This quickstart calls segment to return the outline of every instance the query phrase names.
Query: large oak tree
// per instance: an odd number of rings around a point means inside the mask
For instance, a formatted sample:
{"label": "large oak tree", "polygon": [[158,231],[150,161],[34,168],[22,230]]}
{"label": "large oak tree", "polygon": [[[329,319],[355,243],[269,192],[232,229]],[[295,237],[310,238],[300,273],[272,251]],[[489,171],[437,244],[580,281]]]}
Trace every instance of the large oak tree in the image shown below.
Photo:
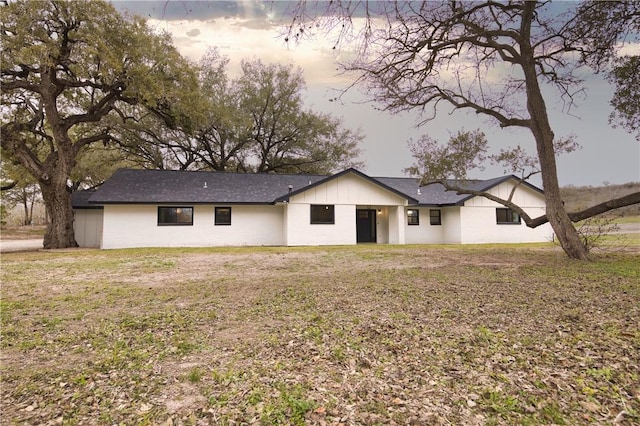
{"label": "large oak tree", "polygon": [[[572,223],[579,215],[570,215],[565,209],[560,195],[555,154],[566,146],[566,139],[555,134],[548,116],[544,87],[554,88],[570,105],[573,101],[572,94],[581,89],[583,65],[596,55],[596,48],[615,56],[618,38],[624,31],[612,30],[609,44],[589,43],[588,35],[596,35],[598,28],[613,26],[619,29],[633,21],[639,3],[625,2],[630,12],[615,14],[617,21],[613,22],[612,14],[604,13],[605,20],[582,20],[579,3],[563,5],[564,13],[551,10],[548,2],[526,1],[491,1],[373,2],[369,1],[347,2],[338,0],[329,3],[300,1],[293,12],[287,39],[301,39],[317,28],[330,29],[329,34],[336,34],[336,46],[342,41],[356,41],[356,57],[341,64],[342,69],[356,73],[356,82],[365,86],[372,99],[391,112],[418,111],[425,122],[433,118],[441,105],[471,111],[489,118],[502,127],[517,127],[526,129],[531,135],[545,192],[546,215],[530,226],[549,221],[562,247],[570,258],[588,260],[587,250]],[[475,151],[463,153],[458,160],[475,164],[483,153],[483,146],[470,139]],[[615,200],[588,213],[605,211],[612,206],[640,201],[640,193],[622,200]],[[515,147],[502,157],[520,158],[521,147]],[[511,200],[496,200],[509,206]],[[359,31],[353,24],[362,23]],[[448,176],[427,176],[442,179]]]}
{"label": "large oak tree", "polygon": [[2,108],[1,146],[3,153],[19,162],[38,182],[50,220],[44,239],[45,249],[76,246],[73,229],[73,214],[70,201],[71,178],[78,156],[93,144],[110,142],[113,129],[138,118],[129,112],[151,111],[171,126],[179,119],[170,108],[189,97],[196,82],[192,68],[175,50],[168,35],[155,33],[142,19],[123,17],[110,4],[102,1],[22,1],[9,2],[0,7],[2,50],[1,62]]}
{"label": "large oak tree", "polygon": [[359,166],[357,159],[359,152],[358,144],[363,137],[359,132],[343,128],[341,120],[328,114],[318,113],[304,107],[302,94],[306,87],[301,70],[289,66],[274,64],[265,64],[258,60],[244,60],[242,64],[242,74],[235,82],[235,93],[239,101],[239,110],[248,115],[250,127],[247,133],[249,140],[249,153],[245,163],[255,172],[297,173],[301,172],[322,174]]}
{"label": "large oak tree", "polygon": [[200,104],[192,110],[189,127],[178,126],[168,130],[159,119],[151,114],[124,131],[121,137],[125,149],[142,167],[166,169],[232,171],[264,173],[329,173],[360,165],[358,158],[360,151],[358,145],[362,138],[361,132],[344,128],[342,121],[330,115],[317,112],[305,107],[303,98],[306,87],[301,70],[289,65],[267,64],[258,59],[242,60],[240,76],[231,79],[227,73],[228,59],[211,48],[198,63]]}

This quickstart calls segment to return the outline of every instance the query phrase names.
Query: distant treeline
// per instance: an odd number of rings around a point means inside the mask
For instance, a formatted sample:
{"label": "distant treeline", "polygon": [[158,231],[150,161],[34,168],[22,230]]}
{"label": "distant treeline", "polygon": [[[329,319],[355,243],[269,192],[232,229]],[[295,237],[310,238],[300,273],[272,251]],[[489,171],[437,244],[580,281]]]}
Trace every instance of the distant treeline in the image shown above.
{"label": "distant treeline", "polygon": [[[640,191],[640,182],[632,182],[624,184],[605,184],[599,187],[587,186],[576,186],[570,185],[561,188],[561,195],[568,212],[576,212],[611,199],[617,198],[631,193]],[[637,204],[608,212],[608,215],[621,216],[627,216],[640,215],[640,204]]]}

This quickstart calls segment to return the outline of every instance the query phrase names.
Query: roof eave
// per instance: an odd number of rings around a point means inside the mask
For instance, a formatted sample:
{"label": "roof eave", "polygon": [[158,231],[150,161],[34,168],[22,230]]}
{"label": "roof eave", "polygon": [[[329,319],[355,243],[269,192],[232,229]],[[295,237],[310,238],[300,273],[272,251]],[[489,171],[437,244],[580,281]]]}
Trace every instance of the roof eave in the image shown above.
{"label": "roof eave", "polygon": [[276,202],[264,201],[249,202],[225,201],[151,201],[90,201],[90,204],[99,206],[108,205],[157,205],[161,206],[174,205],[274,205]]}

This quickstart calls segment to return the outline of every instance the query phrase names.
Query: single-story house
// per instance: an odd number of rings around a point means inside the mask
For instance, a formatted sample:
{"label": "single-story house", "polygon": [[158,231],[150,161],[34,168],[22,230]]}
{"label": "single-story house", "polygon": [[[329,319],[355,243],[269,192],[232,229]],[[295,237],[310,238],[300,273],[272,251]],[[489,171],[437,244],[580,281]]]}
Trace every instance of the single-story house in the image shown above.
{"label": "single-story house", "polygon": [[[549,224],[534,229],[528,228],[515,212],[483,197],[466,195],[447,190],[440,184],[420,185],[419,180],[412,178],[374,178],[352,168],[330,176],[295,174],[257,174],[181,171],[120,169],[94,192],[77,192],[73,197],[76,239],[80,246],[111,248],[149,247],[255,246],[346,245],[360,243],[402,244],[419,243],[506,243],[551,241],[553,236]],[[545,214],[545,205],[542,190],[524,182],[517,187],[513,201],[533,217]],[[514,175],[468,182],[469,189],[486,191],[506,199],[518,180]]]}

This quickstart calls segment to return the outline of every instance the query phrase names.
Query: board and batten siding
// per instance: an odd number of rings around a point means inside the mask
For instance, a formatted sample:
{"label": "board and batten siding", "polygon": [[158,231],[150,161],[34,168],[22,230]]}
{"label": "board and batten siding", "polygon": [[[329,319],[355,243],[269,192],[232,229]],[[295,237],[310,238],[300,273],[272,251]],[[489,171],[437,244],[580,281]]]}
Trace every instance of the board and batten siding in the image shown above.
{"label": "board and batten siding", "polygon": [[[528,228],[523,220],[521,224],[496,224],[496,208],[505,208],[500,204],[483,197],[474,197],[466,202],[460,209],[460,216],[461,230],[460,243],[468,244],[485,243],[513,243],[536,242],[548,242],[553,240],[553,230],[548,223],[535,228]],[[546,210],[543,195],[521,184],[516,190],[512,199],[514,203],[522,208],[533,218],[544,215]],[[507,200],[514,185],[514,181],[506,181],[493,188],[488,192]]]}
{"label": "board and batten siding", "polygon": [[180,206],[194,207],[193,225],[167,226],[158,226],[157,221],[158,205],[104,205],[103,237],[102,249],[145,247],[199,247],[222,246],[263,245],[284,245],[283,228],[283,207],[279,205],[232,205],[231,225],[214,225],[214,210],[216,206],[210,205],[197,205],[181,204]]}
{"label": "board and batten siding", "polygon": [[290,198],[289,204],[330,204],[395,206],[406,204],[406,199],[380,186],[354,174],[346,174],[309,189]]}
{"label": "board and batten siding", "polygon": [[[393,226],[386,224],[394,217],[393,213],[397,207],[406,205],[406,199],[380,186],[354,174],[345,174],[290,197],[286,210],[285,219],[286,245],[294,246],[299,245],[345,245],[356,244],[356,209],[360,207],[364,208],[379,209],[385,212],[385,217],[378,220],[378,230],[379,238],[392,242],[405,241],[397,235],[404,232],[394,231]],[[333,205],[335,210],[335,224],[310,224],[310,208],[312,204],[321,205]],[[391,213],[386,217],[387,211]]]}

